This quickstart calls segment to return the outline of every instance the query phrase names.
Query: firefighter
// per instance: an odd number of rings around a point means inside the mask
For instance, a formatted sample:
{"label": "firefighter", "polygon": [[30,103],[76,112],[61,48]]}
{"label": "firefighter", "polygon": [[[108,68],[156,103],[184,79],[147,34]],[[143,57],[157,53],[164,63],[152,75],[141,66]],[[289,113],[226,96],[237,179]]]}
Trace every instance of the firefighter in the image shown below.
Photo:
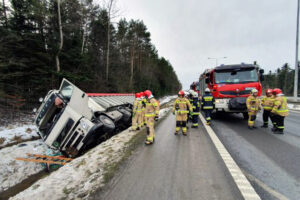
{"label": "firefighter", "polygon": [[192,105],[193,111],[191,117],[192,115],[192,128],[198,128],[198,120],[200,108],[200,103],[198,95],[196,92],[191,93],[193,94],[193,98]]}
{"label": "firefighter", "polygon": [[143,105],[142,108],[142,126],[145,126],[146,124],[145,112],[146,102],[148,100],[146,100],[144,92],[139,93],[141,94],[141,98],[142,104]]}
{"label": "firefighter", "polygon": [[257,112],[261,109],[260,104],[259,98],[258,97],[258,93],[257,89],[252,89],[251,91],[251,95],[248,97],[246,101],[248,112],[249,117],[248,122],[248,128],[252,130],[252,129],[257,128],[254,125],[254,124],[256,117]]}
{"label": "firefighter", "polygon": [[287,101],[286,97],[282,93],[281,89],[275,88],[277,89],[273,89],[273,95],[275,95],[274,105],[272,110],[271,112],[273,116],[272,117],[276,124],[276,126],[271,130],[275,133],[283,134],[284,128],[284,119],[289,113]]}
{"label": "firefighter", "polygon": [[264,124],[260,127],[265,128],[269,127],[268,126],[268,124],[269,118],[270,118],[272,122],[274,126],[274,122],[273,122],[271,117],[270,117],[271,111],[272,110],[275,98],[274,97],[272,94],[272,89],[267,89],[266,92],[266,96],[262,98],[261,103],[262,108],[263,106],[263,118]]}
{"label": "firefighter", "polygon": [[145,114],[146,121],[147,137],[145,143],[146,144],[148,145],[153,143],[155,138],[154,122],[157,121],[157,120],[159,116],[159,106],[156,99],[155,99],[150,90],[146,90],[144,93],[145,97],[146,97]]}
{"label": "firefighter", "polygon": [[211,93],[209,88],[207,88],[205,89],[205,93],[202,97],[201,102],[201,107],[205,114],[206,122],[207,125],[210,125],[211,123],[211,116],[212,112],[215,107],[215,100]]}
{"label": "firefighter", "polygon": [[141,108],[142,103],[140,98],[140,96],[141,98],[140,93],[136,93],[135,96],[136,97],[134,102],[133,104],[133,108],[132,125],[132,131],[139,130],[139,126],[138,121],[140,117],[141,119]]}
{"label": "firefighter", "polygon": [[192,112],[192,107],[188,99],[183,96],[185,95],[184,91],[180,90],[178,94],[178,98],[175,101],[173,105],[173,113],[175,116],[175,110],[176,112],[176,125],[175,134],[176,136],[179,132],[182,127],[183,136],[184,135],[186,135],[187,129],[187,120],[189,111],[191,114]]}

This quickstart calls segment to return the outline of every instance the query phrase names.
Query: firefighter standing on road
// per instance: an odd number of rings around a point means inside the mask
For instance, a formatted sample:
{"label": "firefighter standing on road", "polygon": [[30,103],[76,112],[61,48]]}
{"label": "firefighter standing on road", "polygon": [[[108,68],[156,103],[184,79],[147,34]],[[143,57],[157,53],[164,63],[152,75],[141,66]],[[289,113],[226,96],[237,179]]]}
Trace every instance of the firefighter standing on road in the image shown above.
{"label": "firefighter standing on road", "polygon": [[198,120],[200,109],[200,102],[198,96],[199,95],[195,92],[192,92],[193,98],[192,105],[193,111],[191,117],[192,115],[192,128],[197,128],[198,126]]}
{"label": "firefighter standing on road", "polygon": [[258,92],[257,89],[252,89],[251,91],[251,95],[248,97],[246,102],[248,111],[249,118],[248,121],[248,128],[252,130],[252,129],[257,128],[254,126],[255,118],[256,120],[256,115],[259,110],[261,110],[260,103],[258,96]]}
{"label": "firefighter standing on road", "polygon": [[[173,105],[173,113],[174,115],[176,110],[176,125],[175,134],[176,136],[179,132],[182,127],[183,136],[184,135],[186,135],[187,129],[187,120],[189,111],[191,114],[192,112],[192,107],[188,99],[184,97],[185,93],[181,90],[178,94],[179,97],[176,99]],[[187,110],[188,109],[190,110]]]}
{"label": "firefighter standing on road", "polygon": [[136,93],[135,96],[136,98],[133,105],[133,109],[132,124],[132,129],[133,131],[141,129],[140,128],[142,116],[142,103],[140,98],[140,96],[141,98],[140,93]]}
{"label": "firefighter standing on road", "polygon": [[215,107],[215,100],[211,93],[210,94],[210,89],[208,88],[205,89],[205,94],[202,96],[201,105],[202,110],[205,112],[206,124],[209,125],[211,124],[211,114],[213,110]]}
{"label": "firefighter standing on road", "polygon": [[272,110],[271,112],[273,116],[272,117],[276,124],[276,126],[271,130],[275,133],[283,134],[284,126],[284,119],[289,113],[287,101],[286,97],[284,95],[280,89],[277,88],[273,90],[273,95],[275,95],[274,105]]}
{"label": "firefighter standing on road", "polygon": [[261,103],[262,106],[264,111],[263,112],[263,118],[264,124],[260,127],[265,128],[269,127],[268,126],[268,124],[269,118],[270,118],[274,126],[274,123],[270,115],[271,114],[271,110],[272,110],[275,98],[274,97],[272,94],[272,89],[267,89],[266,92],[266,96],[262,98]]}
{"label": "firefighter standing on road", "polygon": [[146,100],[144,92],[139,93],[141,94],[141,100],[143,105],[142,110],[142,126],[145,126],[146,124],[145,112],[145,108],[147,100]]}
{"label": "firefighter standing on road", "polygon": [[147,138],[145,142],[146,145],[152,144],[154,141],[155,136],[154,123],[158,118],[159,116],[159,106],[156,99],[153,96],[150,90],[146,90],[144,93],[146,98],[145,109],[145,113],[147,134]]}

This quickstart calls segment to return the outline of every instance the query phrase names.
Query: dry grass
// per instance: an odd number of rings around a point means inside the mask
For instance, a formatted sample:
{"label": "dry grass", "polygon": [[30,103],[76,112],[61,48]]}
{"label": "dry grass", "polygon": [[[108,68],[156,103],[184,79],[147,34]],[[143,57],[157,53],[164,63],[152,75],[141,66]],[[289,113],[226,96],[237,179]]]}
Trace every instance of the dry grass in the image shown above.
{"label": "dry grass", "polygon": [[21,136],[19,136],[15,135],[12,139],[12,141],[14,141],[18,143],[24,142],[23,141]]}
{"label": "dry grass", "polygon": [[0,145],[4,143],[5,142],[5,138],[1,137],[0,140]]}

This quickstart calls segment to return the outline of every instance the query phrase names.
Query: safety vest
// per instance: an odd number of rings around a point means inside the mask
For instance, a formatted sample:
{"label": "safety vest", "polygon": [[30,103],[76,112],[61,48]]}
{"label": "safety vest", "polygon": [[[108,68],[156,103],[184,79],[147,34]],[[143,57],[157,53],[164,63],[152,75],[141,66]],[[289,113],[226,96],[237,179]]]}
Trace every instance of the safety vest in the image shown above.
{"label": "safety vest", "polygon": [[204,94],[202,97],[201,103],[202,109],[207,110],[214,109],[215,105],[215,100],[213,96],[209,93],[210,94]]}
{"label": "safety vest", "polygon": [[268,111],[272,110],[272,109],[274,105],[275,98],[272,96],[270,97],[264,96],[261,101],[261,104],[264,110],[268,110]]}
{"label": "safety vest", "polygon": [[248,97],[246,102],[247,106],[248,112],[256,114],[260,109],[260,102],[258,97],[255,97],[252,95]]}
{"label": "safety vest", "polygon": [[180,97],[176,99],[173,105],[173,112],[177,111],[177,114],[188,114],[190,110],[191,113],[192,111],[192,107],[189,100],[186,98],[180,98]]}
{"label": "safety vest", "polygon": [[152,99],[149,99],[146,101],[145,114],[146,117],[156,117],[154,116],[159,115],[159,106],[156,99],[154,98],[150,98]]}
{"label": "safety vest", "polygon": [[288,116],[289,114],[288,106],[286,97],[282,96],[279,96],[275,98],[274,105],[273,110],[272,108],[272,113],[282,116]]}

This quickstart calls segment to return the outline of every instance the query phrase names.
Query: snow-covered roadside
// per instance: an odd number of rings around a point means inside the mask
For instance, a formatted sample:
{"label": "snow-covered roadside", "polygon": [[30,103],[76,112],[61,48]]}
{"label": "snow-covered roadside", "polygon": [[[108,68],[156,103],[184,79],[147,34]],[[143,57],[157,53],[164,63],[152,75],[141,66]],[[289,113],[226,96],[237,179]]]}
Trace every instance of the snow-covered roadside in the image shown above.
{"label": "snow-covered roadside", "polygon": [[177,95],[172,95],[174,96],[166,96],[159,99],[160,104],[162,105],[171,101],[172,101],[172,100],[177,98]]}
{"label": "snow-covered roadside", "polygon": [[6,127],[0,127],[0,148],[2,148],[10,144],[19,143],[25,140],[36,139],[40,136],[37,133],[36,127],[32,124],[21,125],[15,124],[17,125],[14,125]]}
{"label": "snow-covered roadside", "polygon": [[[45,178],[38,181],[27,189],[13,197],[10,199],[28,199],[32,200],[37,199],[86,199],[92,193],[105,185],[105,177],[107,174],[116,163],[120,162],[125,155],[127,150],[130,145],[130,141],[141,132],[130,132],[128,127],[128,129],[118,134],[94,148],[82,156],[73,160],[70,164],[65,165]],[[171,108],[160,109],[160,118],[166,115]]]}
{"label": "snow-covered roadside", "polygon": [[293,110],[300,111],[300,104],[296,104],[288,103],[288,106],[290,110]]}
{"label": "snow-covered roadside", "polygon": [[41,154],[45,154],[48,148],[40,139],[35,141],[25,142],[24,143],[4,148],[0,150],[0,160],[1,158],[0,165],[0,192],[1,192],[21,182],[30,176],[39,172],[44,168],[39,164],[34,163],[15,160],[16,157],[27,157],[25,153]]}

